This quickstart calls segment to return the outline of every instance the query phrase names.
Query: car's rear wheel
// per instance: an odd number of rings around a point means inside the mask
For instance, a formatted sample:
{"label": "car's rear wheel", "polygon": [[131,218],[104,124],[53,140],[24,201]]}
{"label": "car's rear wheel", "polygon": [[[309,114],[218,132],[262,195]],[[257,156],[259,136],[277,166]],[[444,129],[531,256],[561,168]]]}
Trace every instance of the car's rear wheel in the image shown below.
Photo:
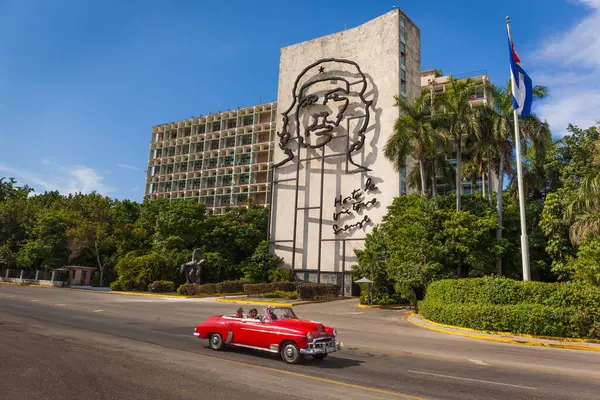
{"label": "car's rear wheel", "polygon": [[221,335],[217,333],[215,333],[209,336],[209,344],[211,348],[211,349],[216,350],[218,351],[223,349],[224,343],[223,345],[223,340]]}
{"label": "car's rear wheel", "polygon": [[281,348],[280,354],[282,358],[286,363],[293,364],[297,363],[300,358],[300,352],[298,346],[293,342],[285,342]]}
{"label": "car's rear wheel", "polygon": [[313,358],[320,360],[324,359],[326,358],[328,354],[326,353],[322,353],[320,354],[315,354],[314,353]]}

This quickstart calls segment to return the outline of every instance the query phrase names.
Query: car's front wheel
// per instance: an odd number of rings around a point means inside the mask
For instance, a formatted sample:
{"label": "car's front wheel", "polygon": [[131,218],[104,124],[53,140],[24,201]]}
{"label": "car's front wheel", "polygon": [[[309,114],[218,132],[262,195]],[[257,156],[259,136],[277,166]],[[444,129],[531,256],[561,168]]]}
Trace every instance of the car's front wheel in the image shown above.
{"label": "car's front wheel", "polygon": [[297,363],[300,358],[300,352],[298,346],[293,342],[286,342],[282,345],[280,353],[282,358],[286,363],[293,364]]}
{"label": "car's front wheel", "polygon": [[209,343],[211,349],[219,351],[220,350],[222,350],[223,346],[224,346],[222,337],[219,333],[215,333],[211,335],[210,334]]}

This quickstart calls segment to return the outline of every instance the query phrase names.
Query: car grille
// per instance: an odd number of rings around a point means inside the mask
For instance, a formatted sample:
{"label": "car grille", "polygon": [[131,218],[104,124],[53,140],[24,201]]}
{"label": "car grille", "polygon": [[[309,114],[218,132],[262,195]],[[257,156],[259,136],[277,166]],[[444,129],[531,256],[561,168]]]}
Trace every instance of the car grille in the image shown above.
{"label": "car grille", "polygon": [[316,348],[324,349],[335,344],[333,338],[328,337],[326,338],[315,338],[311,344],[309,344],[309,347]]}

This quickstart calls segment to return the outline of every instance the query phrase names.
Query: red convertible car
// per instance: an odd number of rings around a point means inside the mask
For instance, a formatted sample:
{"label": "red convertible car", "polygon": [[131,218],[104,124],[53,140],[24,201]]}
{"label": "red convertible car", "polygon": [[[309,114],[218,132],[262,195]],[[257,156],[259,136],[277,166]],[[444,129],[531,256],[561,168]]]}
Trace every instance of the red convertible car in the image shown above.
{"label": "red convertible car", "polygon": [[323,359],[330,353],[340,351],[340,345],[336,340],[337,333],[335,329],[325,326],[319,322],[310,321],[299,319],[290,307],[266,307],[261,314],[230,314],[214,316],[197,325],[194,331],[194,336],[204,339],[208,339],[210,347],[214,350],[220,350],[227,346],[233,346],[249,348],[274,353],[278,353],[285,362],[294,364],[304,355],[310,355],[317,359]]}

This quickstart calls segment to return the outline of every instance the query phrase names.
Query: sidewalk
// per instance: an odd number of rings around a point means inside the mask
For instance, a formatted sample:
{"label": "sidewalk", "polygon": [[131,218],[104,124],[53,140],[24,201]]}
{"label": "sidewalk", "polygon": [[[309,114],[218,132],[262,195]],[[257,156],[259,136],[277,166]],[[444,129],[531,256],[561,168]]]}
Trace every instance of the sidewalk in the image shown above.
{"label": "sidewalk", "polygon": [[498,332],[499,333],[490,333],[467,328],[456,327],[437,323],[427,320],[420,315],[412,314],[408,317],[408,322],[419,327],[443,333],[477,339],[504,343],[547,347],[600,352],[600,341],[594,340],[567,338],[554,338]]}

